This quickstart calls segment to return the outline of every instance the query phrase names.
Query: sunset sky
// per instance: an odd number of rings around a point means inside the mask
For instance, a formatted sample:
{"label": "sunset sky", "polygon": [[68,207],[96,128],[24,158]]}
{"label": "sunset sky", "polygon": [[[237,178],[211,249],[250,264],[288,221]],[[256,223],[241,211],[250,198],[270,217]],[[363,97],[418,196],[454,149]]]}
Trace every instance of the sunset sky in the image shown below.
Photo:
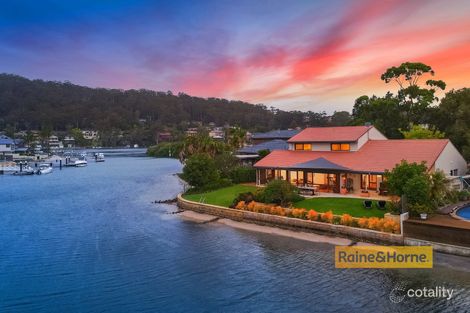
{"label": "sunset sky", "polygon": [[470,1],[422,1],[418,0],[376,1],[336,1],[274,1],[142,1],[138,0],[66,1],[0,1],[0,72],[12,73],[32,78],[72,82],[93,87],[149,89],[178,92],[205,97],[221,97],[271,105],[288,110],[296,109],[318,111],[351,110],[354,100],[361,95],[381,95],[387,90],[397,90],[394,85],[387,85],[380,80],[380,74],[388,67],[407,61],[420,61],[431,65],[436,72],[436,79],[447,81],[448,89],[470,87]]}

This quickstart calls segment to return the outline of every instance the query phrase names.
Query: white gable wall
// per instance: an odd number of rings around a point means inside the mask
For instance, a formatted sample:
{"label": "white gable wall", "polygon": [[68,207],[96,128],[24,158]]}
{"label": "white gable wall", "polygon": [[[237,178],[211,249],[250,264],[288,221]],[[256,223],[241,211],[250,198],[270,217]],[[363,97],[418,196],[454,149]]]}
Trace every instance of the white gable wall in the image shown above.
{"label": "white gable wall", "polygon": [[467,163],[460,153],[450,141],[448,143],[439,156],[436,161],[434,166],[435,170],[441,169],[448,177],[450,174],[451,170],[457,169],[457,176],[461,176],[467,174]]}
{"label": "white gable wall", "polygon": [[355,143],[351,145],[351,149],[352,151],[356,151],[360,149],[368,140],[385,140],[389,139],[387,138],[379,131],[374,127],[371,127],[367,132],[358,139],[357,143]]}

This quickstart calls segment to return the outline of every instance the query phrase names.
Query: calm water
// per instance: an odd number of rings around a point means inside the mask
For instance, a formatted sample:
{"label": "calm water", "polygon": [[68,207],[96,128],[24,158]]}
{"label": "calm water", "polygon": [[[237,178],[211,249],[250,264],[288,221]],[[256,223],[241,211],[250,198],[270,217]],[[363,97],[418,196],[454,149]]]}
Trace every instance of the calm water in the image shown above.
{"label": "calm water", "polygon": [[[167,213],[175,210],[174,206],[151,204],[152,200],[172,198],[183,188],[173,174],[181,170],[180,164],[174,160],[131,157],[115,157],[98,164],[92,163],[86,168],[69,168],[46,175],[30,177],[0,176],[0,312],[361,312],[463,312],[470,309],[470,262],[463,258],[437,256],[440,264],[431,270],[336,270],[333,261],[333,246],[306,242],[237,230],[218,224],[196,224]],[[418,287],[443,285],[457,290],[458,294],[451,301],[423,299],[407,300],[399,304],[390,303],[389,294],[396,282],[405,282]]]}

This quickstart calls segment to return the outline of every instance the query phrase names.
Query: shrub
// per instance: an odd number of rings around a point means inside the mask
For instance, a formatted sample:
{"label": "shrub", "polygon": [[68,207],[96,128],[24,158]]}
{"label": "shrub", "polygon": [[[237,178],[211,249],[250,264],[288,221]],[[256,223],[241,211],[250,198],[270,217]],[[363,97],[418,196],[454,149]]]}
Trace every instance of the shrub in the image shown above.
{"label": "shrub", "polygon": [[415,176],[404,183],[403,189],[403,193],[406,197],[407,202],[410,204],[425,204],[429,203],[429,197],[431,188],[429,180],[423,176]]}
{"label": "shrub", "polygon": [[246,205],[245,201],[240,201],[235,205],[235,209],[244,210],[246,206]]}
{"label": "shrub", "polygon": [[293,212],[292,211],[294,210],[287,208],[284,209],[285,213],[285,216],[289,217],[293,217],[293,213],[292,215]]}
{"label": "shrub", "polygon": [[226,187],[233,185],[232,184],[231,180],[226,178],[221,178],[221,179],[211,182],[205,186],[204,186],[201,188],[198,189],[202,191],[209,190],[214,190]]}
{"label": "shrub", "polygon": [[285,209],[279,206],[271,206],[270,208],[270,212],[271,214],[281,216],[285,216]]}
{"label": "shrub", "polygon": [[237,166],[230,171],[229,176],[233,183],[238,183],[255,182],[256,180],[256,171],[253,167],[243,166]]}
{"label": "shrub", "polygon": [[400,229],[400,224],[392,220],[388,219],[389,220],[385,220],[383,224],[383,231],[393,233],[399,233]]}
{"label": "shrub", "polygon": [[357,223],[360,228],[368,228],[369,223],[369,219],[367,217],[363,217],[359,219]]}
{"label": "shrub", "polygon": [[448,203],[455,203],[459,201],[459,192],[456,190],[450,190],[446,193],[445,198]]}
{"label": "shrub", "polygon": [[297,188],[288,182],[283,180],[274,180],[269,182],[266,187],[262,190],[261,194],[258,194],[259,198],[262,198],[264,203],[272,203],[279,204],[285,206],[303,199],[304,198],[300,196]]}
{"label": "shrub", "polygon": [[467,190],[462,190],[458,192],[458,200],[461,201],[468,201],[470,198],[470,192]]}
{"label": "shrub", "polygon": [[351,226],[352,224],[353,219],[351,215],[347,214],[343,214],[341,217],[340,223],[343,225],[347,226]]}
{"label": "shrub", "polygon": [[423,163],[419,164],[415,163],[408,163],[407,161],[403,161],[397,165],[390,171],[387,170],[385,174],[387,178],[387,184],[389,189],[391,193],[400,196],[407,193],[405,191],[405,186],[408,181],[416,177],[423,177],[426,175],[427,169],[426,165]]}
{"label": "shrub", "polygon": [[309,210],[307,214],[307,218],[312,221],[317,221],[318,219],[318,214],[315,210],[311,209],[312,210]]}
{"label": "shrub", "polygon": [[254,212],[254,210],[256,203],[255,201],[252,201],[248,203],[246,207],[247,210],[250,211]]}
{"label": "shrub", "polygon": [[358,220],[354,219],[353,218],[351,226],[354,227],[359,227]]}
{"label": "shrub", "polygon": [[271,212],[271,207],[273,207],[262,203],[257,202],[253,202],[255,203],[254,208],[254,212],[261,213],[265,213],[270,214]]}
{"label": "shrub", "polygon": [[409,211],[412,216],[418,216],[423,213],[430,214],[434,212],[434,209],[427,205],[421,204],[412,204],[410,205],[409,206]]}
{"label": "shrub", "polygon": [[379,218],[375,217],[370,217],[368,220],[368,228],[372,230],[380,230],[381,227],[383,223],[381,223]]}
{"label": "shrub", "polygon": [[258,202],[267,203],[269,202],[265,201],[264,192],[264,190],[262,189],[257,189],[253,194],[253,199]]}
{"label": "shrub", "polygon": [[399,215],[401,212],[401,204],[400,200],[396,200],[394,201],[390,201],[386,203],[385,207],[387,211],[388,212],[395,215]]}
{"label": "shrub", "polygon": [[307,211],[306,209],[300,208],[296,208],[298,209],[293,209],[292,212],[293,217],[298,218],[304,219],[306,217]]}
{"label": "shrub", "polygon": [[235,198],[230,207],[235,207],[240,201],[249,202],[250,202],[255,200],[254,194],[251,192],[244,192],[246,193],[241,193]]}
{"label": "shrub", "polygon": [[211,184],[219,182],[220,178],[219,172],[217,170],[214,162],[212,158],[205,154],[198,154],[194,155],[188,159],[183,169],[183,175],[184,180],[188,182],[192,186],[196,189],[204,189]]}
{"label": "shrub", "polygon": [[326,212],[322,214],[321,215],[321,220],[328,223],[332,223],[333,221],[333,214],[331,210]]}

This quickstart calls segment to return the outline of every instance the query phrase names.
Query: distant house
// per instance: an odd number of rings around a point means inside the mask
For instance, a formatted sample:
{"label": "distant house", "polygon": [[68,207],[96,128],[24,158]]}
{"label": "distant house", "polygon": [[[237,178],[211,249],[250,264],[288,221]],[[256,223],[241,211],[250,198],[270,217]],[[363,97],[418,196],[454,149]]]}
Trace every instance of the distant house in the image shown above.
{"label": "distant house", "polygon": [[302,188],[335,193],[358,193],[366,190],[376,193],[383,192],[384,172],[392,169],[403,160],[420,163],[425,161],[429,171],[441,170],[449,177],[453,177],[465,175],[467,170],[467,162],[448,139],[396,140],[389,140],[373,126],[346,126],[344,127],[326,127],[308,128],[299,133],[288,140],[289,150],[275,150],[254,165],[257,170],[257,185],[263,185],[273,179],[281,179],[286,180]]}
{"label": "distant house", "polygon": [[276,139],[260,143],[256,145],[246,146],[236,151],[236,157],[244,163],[247,164],[251,164],[259,158],[259,152],[268,150],[269,152],[279,150],[288,150],[288,144],[286,140]]}
{"label": "distant house", "polygon": [[25,143],[24,139],[14,139],[14,153],[23,154],[27,152],[28,151],[28,147],[25,144]]}
{"label": "distant house", "polygon": [[5,135],[1,135],[0,138],[0,153],[11,153],[14,151],[15,147],[14,140],[9,137]]}
{"label": "distant house", "polygon": [[68,148],[71,148],[75,146],[75,138],[71,136],[65,136],[63,140],[62,141],[64,146]]}
{"label": "distant house", "polygon": [[52,152],[56,152],[64,148],[63,143],[59,141],[58,137],[54,135],[51,135],[48,140],[48,142],[49,150]]}
{"label": "distant house", "polygon": [[172,134],[169,132],[158,132],[157,136],[158,140],[158,142],[164,142],[171,141],[173,138]]}
{"label": "distant house", "polygon": [[289,129],[287,130],[275,130],[263,133],[253,133],[251,136],[252,143],[255,145],[260,143],[277,139],[283,140],[287,140],[296,135],[300,132],[300,130],[294,129]]}
{"label": "distant house", "polygon": [[196,136],[198,133],[198,128],[188,128],[185,132],[186,136]]}
{"label": "distant house", "polygon": [[215,127],[209,131],[209,137],[210,137],[216,140],[224,140],[225,138],[225,132],[224,128],[220,127]]}
{"label": "distant house", "polygon": [[5,135],[1,135],[0,138],[0,154],[1,160],[11,160],[12,158],[13,153],[15,149],[14,140],[9,137]]}
{"label": "distant house", "polygon": [[89,140],[94,140],[98,138],[98,131],[92,130],[82,130],[82,134],[84,139]]}

